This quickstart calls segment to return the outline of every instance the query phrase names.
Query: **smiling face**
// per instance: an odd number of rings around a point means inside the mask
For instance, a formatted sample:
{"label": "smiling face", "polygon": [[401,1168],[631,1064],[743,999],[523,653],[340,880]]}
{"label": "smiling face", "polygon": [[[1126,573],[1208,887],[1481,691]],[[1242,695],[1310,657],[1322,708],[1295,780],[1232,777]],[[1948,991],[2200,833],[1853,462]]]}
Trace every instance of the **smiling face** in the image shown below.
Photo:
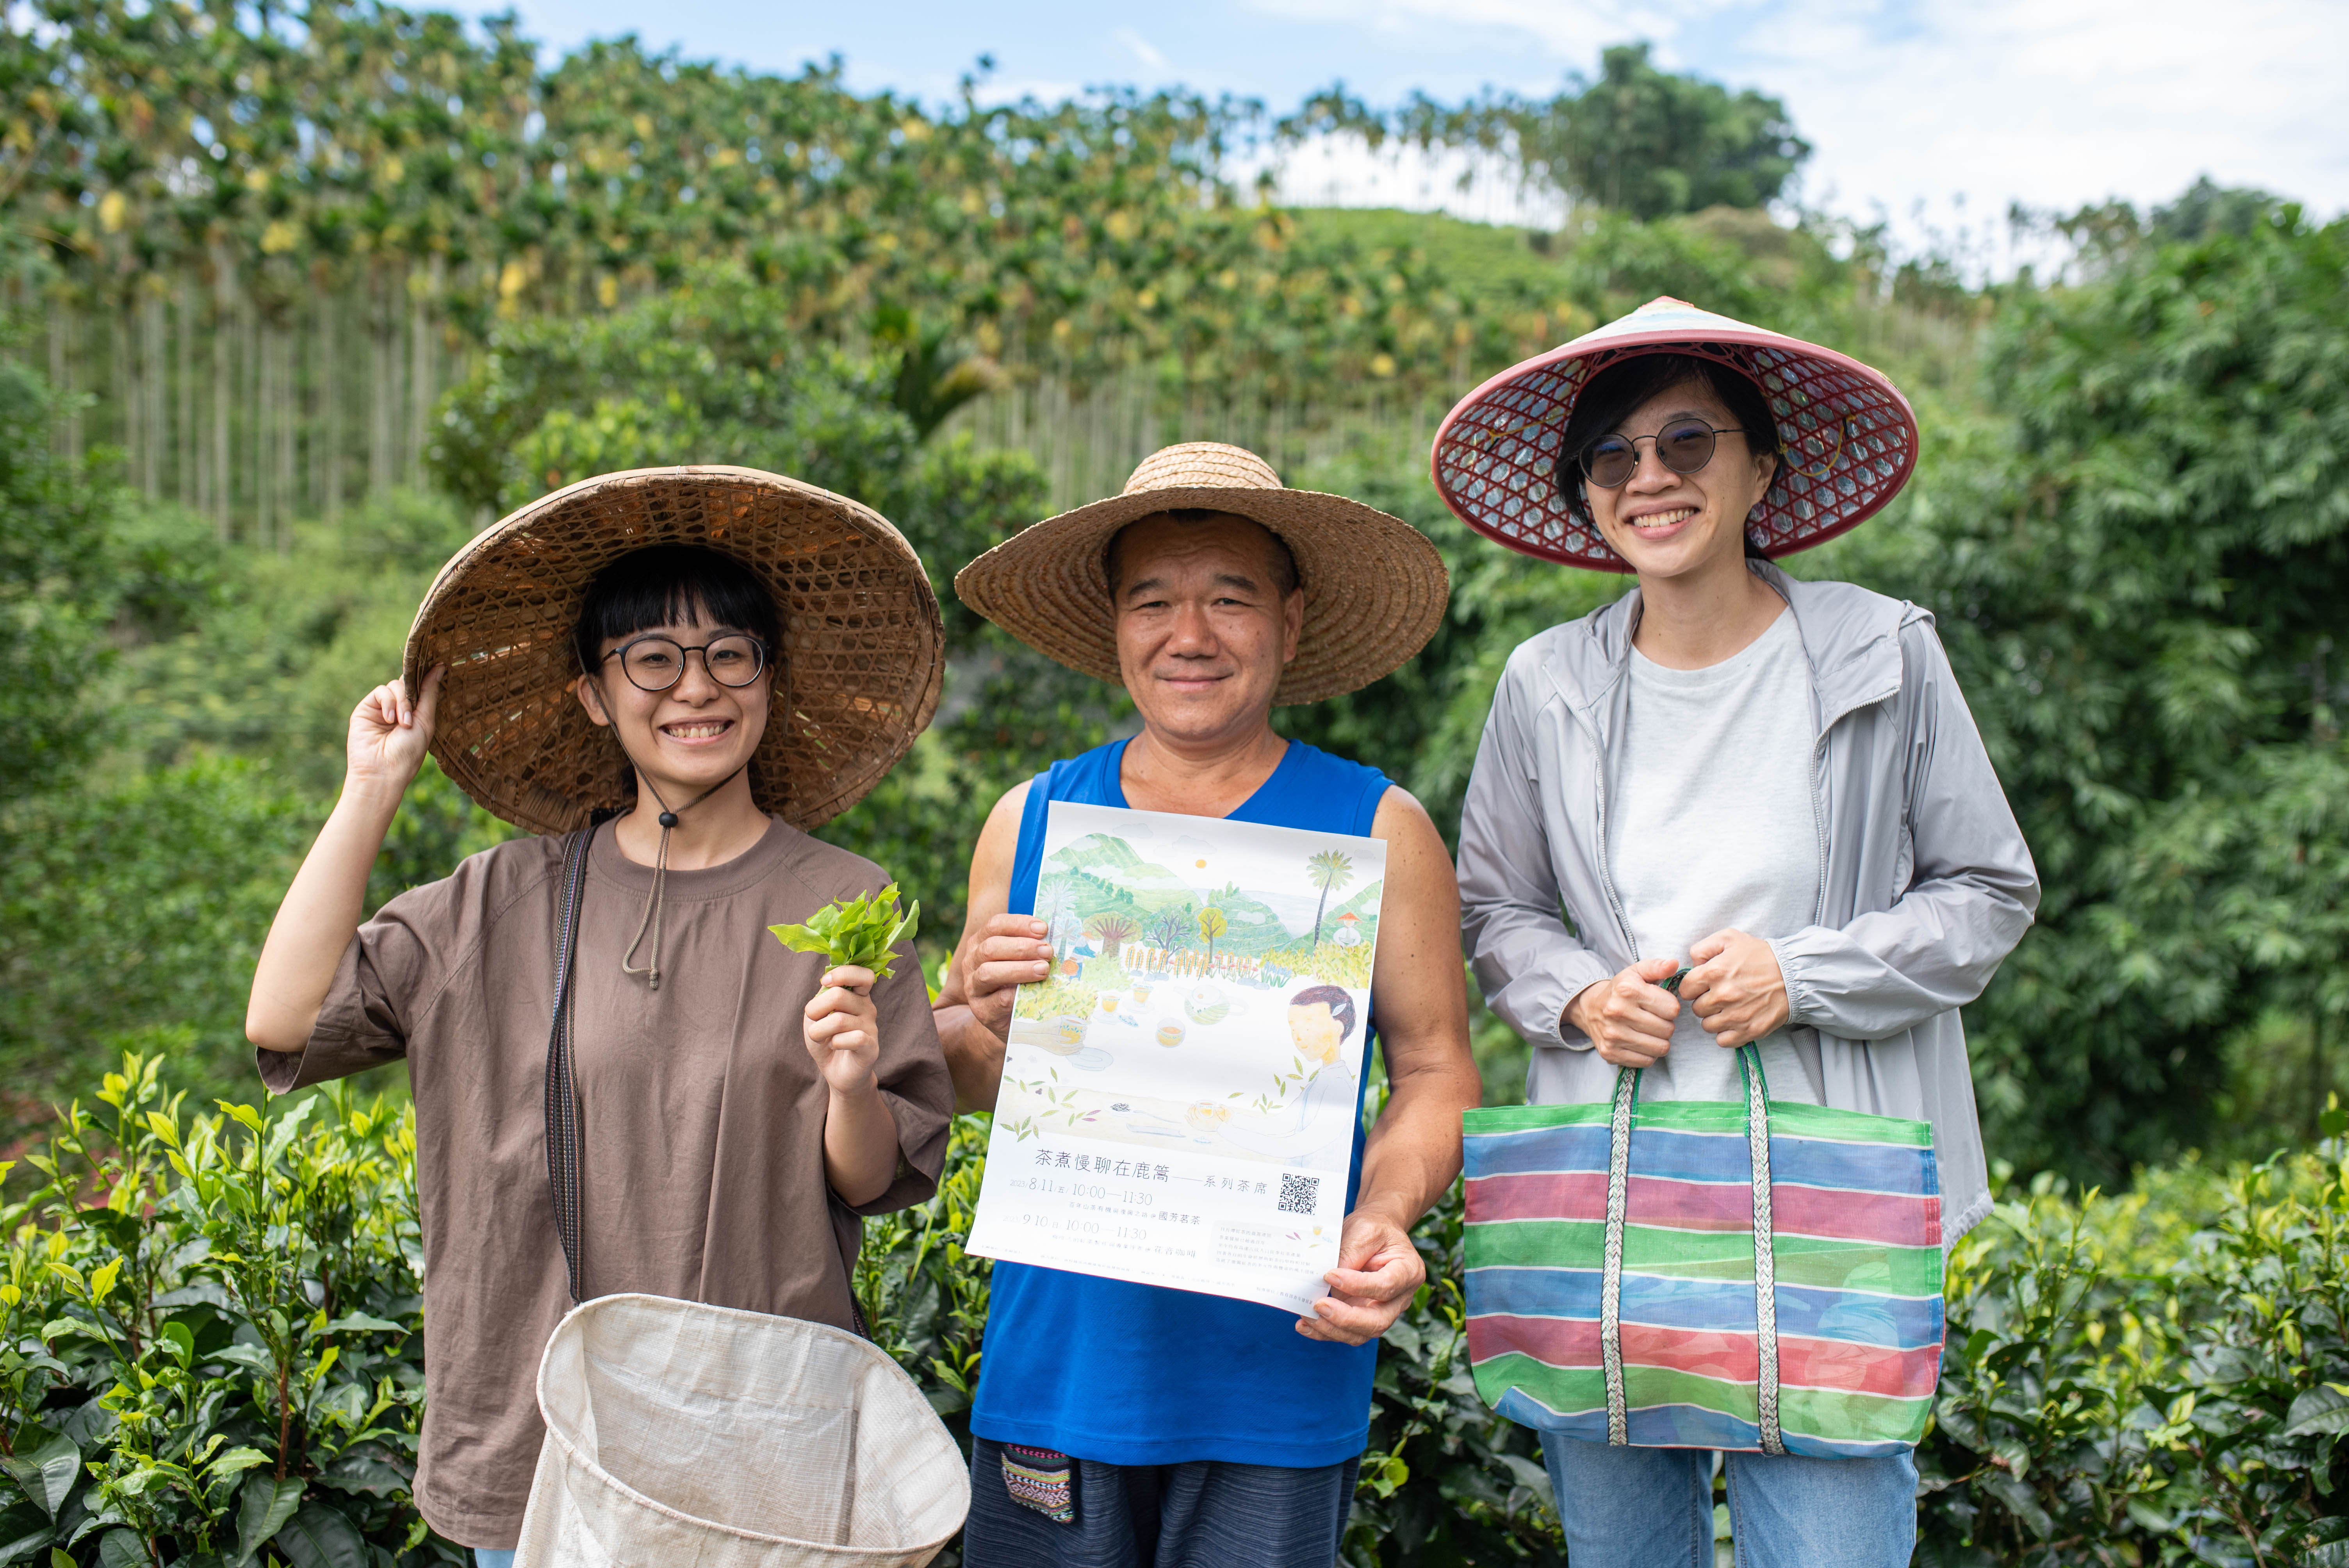
{"label": "smiling face", "polygon": [[1617,426],[1615,433],[1635,438],[1640,464],[1630,479],[1613,490],[1589,485],[1587,492],[1591,516],[1609,543],[1644,578],[1673,578],[1743,557],[1745,520],[1768,490],[1778,459],[1752,450],[1742,433],[1718,434],[1711,460],[1695,473],[1678,474],[1665,465],[1651,438],[1673,422],[1695,418],[1720,430],[1733,430],[1740,423],[1709,386],[1691,381],[1665,390],[1640,406]]}
{"label": "smiling face", "polygon": [[770,710],[773,665],[746,686],[730,687],[712,678],[702,654],[687,653],[681,676],[665,691],[645,692],[621,671],[621,660],[608,656],[641,636],[660,635],[690,649],[739,628],[710,624],[698,614],[693,618],[603,640],[597,669],[574,682],[574,693],[595,723],[613,727],[631,761],[677,809],[740,772],[762,738]]}
{"label": "smiling face", "polygon": [[1302,629],[1303,591],[1282,592],[1278,545],[1268,530],[1246,518],[1221,513],[1188,523],[1167,517],[1146,518],[1124,529],[1115,544],[1116,634],[1122,676],[1146,724],[1164,736],[1195,743],[1251,733],[1265,724],[1283,671],[1296,655]]}

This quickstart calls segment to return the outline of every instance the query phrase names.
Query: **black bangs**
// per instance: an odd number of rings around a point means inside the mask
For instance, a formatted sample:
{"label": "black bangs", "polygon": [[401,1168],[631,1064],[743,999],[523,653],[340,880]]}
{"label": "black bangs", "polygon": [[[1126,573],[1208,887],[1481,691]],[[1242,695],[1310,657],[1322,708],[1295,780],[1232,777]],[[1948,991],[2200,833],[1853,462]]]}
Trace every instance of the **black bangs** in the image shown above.
{"label": "black bangs", "polygon": [[771,664],[780,661],[780,618],[777,607],[758,577],[734,558],[711,549],[683,545],[660,545],[637,551],[614,561],[598,573],[587,590],[577,625],[574,644],[582,670],[596,669],[604,643],[662,625],[696,621],[709,626],[742,631],[757,636],[769,647]]}

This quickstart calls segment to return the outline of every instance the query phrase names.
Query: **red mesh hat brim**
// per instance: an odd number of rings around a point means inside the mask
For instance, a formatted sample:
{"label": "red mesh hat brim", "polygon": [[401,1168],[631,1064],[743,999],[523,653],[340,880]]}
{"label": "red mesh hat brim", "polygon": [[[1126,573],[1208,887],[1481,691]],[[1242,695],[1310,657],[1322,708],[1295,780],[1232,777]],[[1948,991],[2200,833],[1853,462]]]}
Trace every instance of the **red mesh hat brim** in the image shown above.
{"label": "red mesh hat brim", "polygon": [[[1748,521],[1748,536],[1773,559],[1823,542],[1865,521],[1896,495],[1914,469],[1920,435],[1906,397],[1879,371],[1831,350],[1685,307],[1665,312],[1652,306],[1495,376],[1455,405],[1436,435],[1432,452],[1433,480],[1448,507],[1473,529],[1521,553],[1575,566],[1621,573],[1632,570],[1592,525],[1573,515],[1557,476],[1563,432],[1577,397],[1599,369],[1636,356],[1671,351],[1712,359],[1744,374],[1762,388],[1775,417],[1784,450],[1776,481]],[[1625,325],[1651,313],[1671,324],[1625,331]]]}

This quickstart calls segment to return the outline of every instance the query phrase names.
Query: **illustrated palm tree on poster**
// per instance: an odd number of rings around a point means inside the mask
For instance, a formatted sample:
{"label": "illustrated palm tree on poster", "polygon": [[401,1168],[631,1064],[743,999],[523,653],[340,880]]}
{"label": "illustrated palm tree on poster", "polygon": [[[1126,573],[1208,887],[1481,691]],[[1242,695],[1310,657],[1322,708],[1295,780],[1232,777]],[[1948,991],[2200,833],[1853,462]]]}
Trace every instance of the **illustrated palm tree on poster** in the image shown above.
{"label": "illustrated palm tree on poster", "polygon": [[1310,950],[1317,952],[1323,917],[1330,892],[1343,888],[1354,876],[1350,857],[1342,852],[1332,850],[1320,852],[1309,857],[1308,862],[1308,878],[1322,891],[1317,912]]}
{"label": "illustrated palm tree on poster", "polygon": [[1088,923],[1087,930],[1093,938],[1099,952],[1105,956],[1115,956],[1136,936],[1138,929],[1134,921],[1124,914],[1113,912],[1098,914]]}
{"label": "illustrated palm tree on poster", "polygon": [[1221,909],[1210,904],[1200,908],[1197,916],[1198,928],[1207,945],[1207,958],[1209,965],[1213,965],[1215,942],[1228,931],[1228,919]]}

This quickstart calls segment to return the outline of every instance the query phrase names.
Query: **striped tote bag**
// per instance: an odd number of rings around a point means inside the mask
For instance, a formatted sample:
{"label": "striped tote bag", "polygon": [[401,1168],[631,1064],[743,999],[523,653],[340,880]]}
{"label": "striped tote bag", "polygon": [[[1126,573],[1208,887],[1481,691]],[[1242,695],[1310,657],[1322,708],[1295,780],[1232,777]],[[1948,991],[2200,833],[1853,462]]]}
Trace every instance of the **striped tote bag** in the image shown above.
{"label": "striped tote bag", "polygon": [[1612,1103],[1493,1108],[1465,1113],[1467,1339],[1480,1395],[1502,1415],[1542,1432],[1596,1442],[1850,1458],[1894,1453],[1920,1440],[1936,1388],[1944,1329],[1940,1203],[1930,1124],[1769,1099],[1757,1051],[1740,1048],[1745,1101],[1639,1103],[1639,1071],[1622,1071]]}

